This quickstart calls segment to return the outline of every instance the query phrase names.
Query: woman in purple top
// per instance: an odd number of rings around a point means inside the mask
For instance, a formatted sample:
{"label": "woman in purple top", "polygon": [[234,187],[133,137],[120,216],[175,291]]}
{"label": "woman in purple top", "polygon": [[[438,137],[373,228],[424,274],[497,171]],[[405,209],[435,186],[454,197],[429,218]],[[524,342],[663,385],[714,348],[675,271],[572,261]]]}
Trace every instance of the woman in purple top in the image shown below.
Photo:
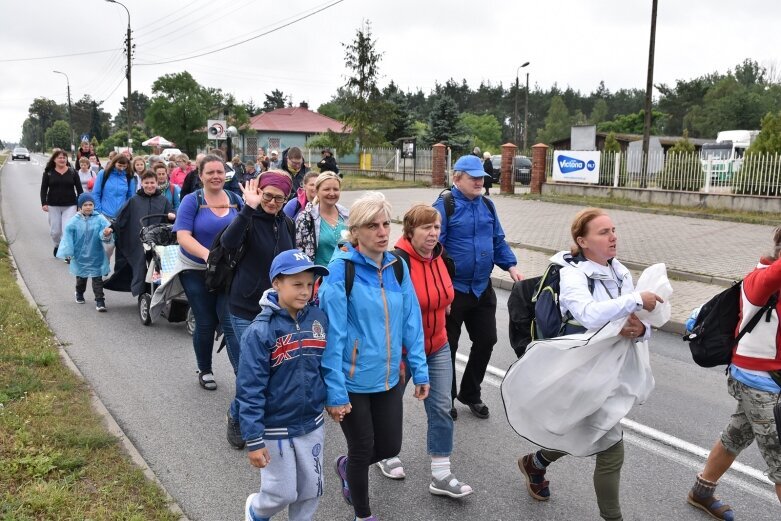
{"label": "woman in purple top", "polygon": [[198,164],[198,174],[203,188],[189,194],[181,201],[174,226],[180,248],[180,262],[184,268],[178,275],[195,318],[196,325],[193,337],[193,343],[198,369],[199,384],[206,390],[215,390],[217,386],[212,373],[212,355],[215,333],[220,323],[226,336],[232,335],[232,328],[227,313],[227,292],[210,292],[205,285],[205,270],[210,248],[215,238],[237,215],[243,204],[240,197],[223,189],[226,177],[224,164],[221,158],[215,155],[206,155]]}

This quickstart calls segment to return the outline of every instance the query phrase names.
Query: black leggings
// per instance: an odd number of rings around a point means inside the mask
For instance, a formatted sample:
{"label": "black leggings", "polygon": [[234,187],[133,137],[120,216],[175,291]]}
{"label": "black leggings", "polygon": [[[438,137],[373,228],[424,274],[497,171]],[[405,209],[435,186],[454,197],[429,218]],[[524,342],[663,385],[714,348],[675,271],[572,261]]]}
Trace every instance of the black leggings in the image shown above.
{"label": "black leggings", "polygon": [[368,472],[369,466],[381,460],[398,455],[401,449],[402,437],[403,402],[403,385],[398,384],[393,388],[384,392],[365,394],[349,393],[352,410],[344,418],[340,424],[346,439],[348,448],[348,459],[346,473],[356,517],[367,517],[371,515],[368,494]]}

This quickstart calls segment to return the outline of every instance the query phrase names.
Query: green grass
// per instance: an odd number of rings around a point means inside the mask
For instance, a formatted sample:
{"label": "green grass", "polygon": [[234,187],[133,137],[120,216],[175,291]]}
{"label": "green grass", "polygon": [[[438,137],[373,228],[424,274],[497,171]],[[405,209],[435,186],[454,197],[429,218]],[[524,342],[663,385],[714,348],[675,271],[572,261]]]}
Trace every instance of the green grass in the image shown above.
{"label": "green grass", "polygon": [[421,181],[413,182],[411,173],[408,174],[406,181],[398,181],[391,178],[380,175],[367,176],[358,171],[346,170],[339,170],[343,173],[342,190],[348,191],[363,190],[377,190],[399,188],[407,188],[428,186],[428,184]]}
{"label": "green grass", "polygon": [[8,154],[0,153],[0,167],[3,165],[9,156]]}
{"label": "green grass", "polygon": [[145,478],[141,470],[132,464],[115,437],[106,431],[99,416],[92,410],[88,386],[66,368],[60,360],[55,340],[46,324],[24,298],[17,285],[8,256],[8,244],[4,240],[0,244],[0,520],[78,519],[105,520],[174,520],[179,518],[169,508],[161,489]]}
{"label": "green grass", "polygon": [[578,196],[558,194],[543,195],[533,194],[525,194],[514,196],[525,199],[538,200],[547,202],[593,206],[609,209],[619,209],[643,212],[722,220],[755,224],[771,225],[775,226],[781,224],[781,219],[776,214],[753,212],[738,212],[730,210],[711,208],[686,207],[662,205],[640,202],[624,198],[611,197]]}

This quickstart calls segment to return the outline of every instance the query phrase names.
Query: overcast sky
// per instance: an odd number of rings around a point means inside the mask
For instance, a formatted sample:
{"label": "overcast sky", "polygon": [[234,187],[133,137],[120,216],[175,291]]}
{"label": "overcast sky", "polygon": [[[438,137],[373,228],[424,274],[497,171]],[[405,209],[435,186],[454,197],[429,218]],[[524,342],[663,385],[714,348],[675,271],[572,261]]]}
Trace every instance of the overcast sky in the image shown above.
{"label": "overcast sky", "polygon": [[[343,42],[350,42],[364,19],[371,21],[377,49],[383,53],[380,86],[392,80],[408,91],[419,87],[428,93],[436,81],[465,78],[475,88],[483,81],[507,86],[515,81],[517,67],[527,60],[531,86],[568,85],[585,93],[593,91],[602,79],[610,90],[645,87],[652,0],[463,1],[459,0],[344,0],[312,16],[251,41],[207,56],[164,64],[153,63],[190,56],[260,34],[337,2],[321,0],[124,0],[131,17],[135,47],[132,88],[150,95],[153,81],[163,74],[188,70],[200,84],[233,93],[240,102],[252,99],[259,106],[274,87],[292,96],[294,105],[306,100],[312,109],[327,101],[345,79]],[[127,91],[122,50],[128,18],[122,6],[100,0],[30,0],[4,5],[0,44],[0,140],[18,141],[29,106],[36,96],[66,103],[66,81],[55,69],[69,74],[73,101],[86,94],[103,101],[103,108],[114,115]],[[654,83],[668,83],[716,71],[724,72],[746,58],[779,68],[781,0],[689,0],[685,1],[659,0]],[[109,50],[91,55],[53,58],[58,55]]]}

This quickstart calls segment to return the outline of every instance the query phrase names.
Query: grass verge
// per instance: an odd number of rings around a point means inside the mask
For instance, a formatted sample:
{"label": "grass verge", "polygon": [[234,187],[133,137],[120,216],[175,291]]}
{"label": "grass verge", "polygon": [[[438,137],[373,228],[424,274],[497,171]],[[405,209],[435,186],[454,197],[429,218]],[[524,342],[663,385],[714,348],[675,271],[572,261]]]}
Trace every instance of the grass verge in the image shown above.
{"label": "grass verge", "polygon": [[51,332],[39,314],[26,301],[17,285],[5,240],[0,240],[0,520],[73,519],[174,520],[179,518],[169,509],[163,492],[134,465],[122,450],[117,439],[106,431],[99,416],[91,409],[88,386],[63,365]]}
{"label": "grass verge", "polygon": [[[366,176],[356,171],[344,170],[339,171],[343,173],[342,190],[348,191],[349,190],[376,190],[400,188],[407,188],[428,186],[428,184],[421,181],[414,182],[411,180],[402,181],[380,175],[374,176]],[[407,177],[411,178],[411,174]]]}
{"label": "grass verge", "polygon": [[594,206],[609,209],[617,209],[659,214],[663,214],[738,222],[776,226],[781,224],[781,219],[775,214],[752,212],[741,212],[712,208],[701,208],[659,205],[622,198],[612,197],[608,198],[557,194],[546,195],[530,194],[516,195],[520,198],[556,203]]}

